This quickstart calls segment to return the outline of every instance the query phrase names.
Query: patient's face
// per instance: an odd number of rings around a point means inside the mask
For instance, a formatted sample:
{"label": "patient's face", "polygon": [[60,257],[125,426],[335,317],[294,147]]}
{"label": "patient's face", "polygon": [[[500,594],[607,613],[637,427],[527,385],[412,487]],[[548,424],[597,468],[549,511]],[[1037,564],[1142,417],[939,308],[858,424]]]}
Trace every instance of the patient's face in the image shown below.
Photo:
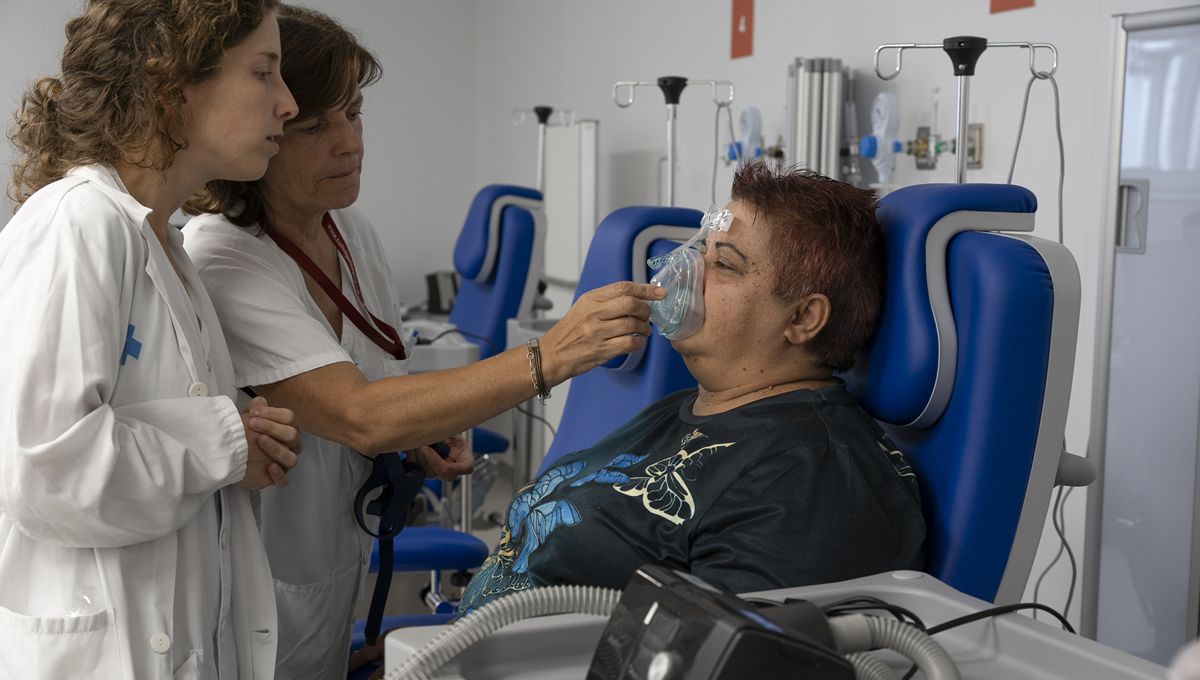
{"label": "patient's face", "polygon": [[[672,344],[684,358],[698,379],[705,380],[710,371],[704,368],[724,366],[735,371],[749,363],[741,359],[766,359],[782,350],[786,342],[783,333],[790,315],[789,308],[772,293],[775,270],[769,259],[768,229],[764,223],[757,222],[754,207],[736,200],[727,206],[733,214],[733,221],[728,232],[715,232],[709,235],[705,257],[704,290],[705,318],[703,326],[696,334]],[[754,379],[750,376],[729,375],[730,380]]]}

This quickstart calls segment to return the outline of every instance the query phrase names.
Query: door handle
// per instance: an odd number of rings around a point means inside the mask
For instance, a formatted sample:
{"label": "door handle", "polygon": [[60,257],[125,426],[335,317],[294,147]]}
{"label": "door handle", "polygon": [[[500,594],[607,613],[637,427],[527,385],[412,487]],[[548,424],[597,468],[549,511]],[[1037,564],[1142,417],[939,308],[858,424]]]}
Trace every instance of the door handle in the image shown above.
{"label": "door handle", "polygon": [[[1146,244],[1149,197],[1149,179],[1131,179],[1118,182],[1118,191],[1116,217],[1117,221],[1115,253],[1145,254]],[[1132,206],[1133,212],[1129,214]]]}

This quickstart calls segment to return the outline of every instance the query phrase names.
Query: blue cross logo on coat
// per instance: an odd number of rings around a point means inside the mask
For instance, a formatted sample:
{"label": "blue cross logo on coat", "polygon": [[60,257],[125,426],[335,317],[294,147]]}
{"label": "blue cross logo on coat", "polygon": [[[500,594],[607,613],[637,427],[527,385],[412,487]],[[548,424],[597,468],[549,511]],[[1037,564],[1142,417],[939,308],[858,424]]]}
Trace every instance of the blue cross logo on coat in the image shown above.
{"label": "blue cross logo on coat", "polygon": [[134,338],[135,326],[130,324],[127,329],[127,333],[122,355],[120,361],[120,365],[124,366],[128,357],[134,358],[135,360],[139,358],[142,345],[142,343]]}

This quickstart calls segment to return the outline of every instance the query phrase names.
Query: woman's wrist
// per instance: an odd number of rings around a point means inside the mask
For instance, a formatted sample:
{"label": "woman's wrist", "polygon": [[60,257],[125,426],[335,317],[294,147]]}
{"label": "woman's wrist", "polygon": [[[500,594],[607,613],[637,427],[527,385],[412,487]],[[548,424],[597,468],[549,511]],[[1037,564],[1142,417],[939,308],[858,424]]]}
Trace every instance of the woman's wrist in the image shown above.
{"label": "woman's wrist", "polygon": [[542,373],[546,389],[548,390],[560,384],[571,377],[563,368],[560,355],[552,339],[542,336],[539,340],[539,345]]}
{"label": "woman's wrist", "polygon": [[526,356],[528,363],[531,382],[536,396],[543,404],[550,396],[550,388],[547,384],[543,370],[540,342],[537,337],[526,341]]}

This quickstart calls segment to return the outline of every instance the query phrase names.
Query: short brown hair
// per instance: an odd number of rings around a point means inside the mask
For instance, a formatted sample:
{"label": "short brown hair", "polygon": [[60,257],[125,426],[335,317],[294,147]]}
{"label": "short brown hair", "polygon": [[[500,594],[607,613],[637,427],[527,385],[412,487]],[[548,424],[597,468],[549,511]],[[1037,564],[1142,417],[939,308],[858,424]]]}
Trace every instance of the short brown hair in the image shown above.
{"label": "short brown hair", "polygon": [[733,182],[732,199],[752,205],[769,230],[769,257],[777,272],[772,294],[789,301],[820,292],[829,299],[831,309],[827,324],[807,346],[820,362],[834,371],[845,371],[853,365],[857,352],[865,346],[875,331],[884,287],[884,257],[881,230],[875,218],[877,199],[874,191],[860,189],[807,170],[793,169],[777,173],[761,163],[751,163],[738,171]]}
{"label": "short brown hair", "polygon": [[82,15],[68,21],[60,76],[39,78],[24,94],[8,135],[21,156],[13,167],[8,194],[18,207],[40,188],[64,176],[72,167],[95,163],[136,162],[163,172],[172,165],[175,153],[187,145],[178,130],[184,88],[214,75],[223,54],[246,38],[278,4],[277,0],[89,0]]}
{"label": "short brown hair", "polygon": [[[350,103],[355,87],[364,88],[382,78],[382,68],[378,60],[335,20],[320,11],[281,4],[279,16],[282,55],[281,74],[298,105],[298,114],[289,124],[301,123],[325,112],[343,107]],[[185,205],[184,210],[190,214],[221,213],[234,224],[244,227],[256,225],[269,229],[271,220],[270,208],[265,199],[260,180],[249,182],[218,180],[209,183],[204,190]]]}

